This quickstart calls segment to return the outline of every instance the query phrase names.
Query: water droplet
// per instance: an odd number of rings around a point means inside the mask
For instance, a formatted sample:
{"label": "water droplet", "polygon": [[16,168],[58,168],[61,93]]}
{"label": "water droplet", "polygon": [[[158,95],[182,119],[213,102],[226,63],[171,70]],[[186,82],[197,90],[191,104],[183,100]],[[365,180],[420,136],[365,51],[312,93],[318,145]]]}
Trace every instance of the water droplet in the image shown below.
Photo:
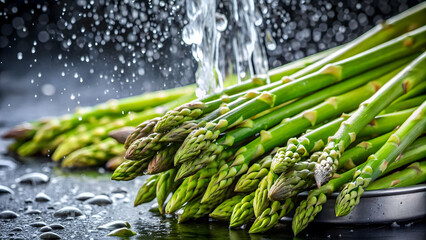
{"label": "water droplet", "polygon": [[18,52],[17,54],[17,58],[18,60],[22,60],[23,59],[23,55],[22,52]]}
{"label": "water droplet", "polygon": [[55,212],[54,215],[56,217],[62,218],[71,217],[77,217],[83,215],[82,211],[79,209],[75,207],[67,206],[68,207],[64,207]]}
{"label": "water droplet", "polygon": [[8,187],[1,185],[0,186],[0,195],[3,194],[14,194],[14,191]]}
{"label": "water droplet", "polygon": [[221,32],[225,31],[227,27],[228,22],[225,16],[225,15],[218,13],[216,13],[215,17],[216,25],[216,29]]}
{"label": "water droplet", "polygon": [[277,45],[276,44],[276,43],[271,34],[270,31],[266,30],[265,33],[265,38],[266,48],[271,51],[274,51],[275,50]]}
{"label": "water droplet", "polygon": [[38,237],[41,239],[61,239],[61,238],[58,234],[51,232],[46,232],[42,234]]}
{"label": "water droplet", "polygon": [[19,217],[19,215],[18,214],[14,212],[9,210],[5,210],[5,211],[0,212],[0,219],[10,219]]}
{"label": "water droplet", "polygon": [[98,205],[100,206],[112,204],[112,200],[107,196],[103,195],[98,195],[84,202],[87,204]]}
{"label": "water droplet", "polygon": [[75,99],[75,95],[73,94],[71,94],[70,97],[71,100],[74,100]]}
{"label": "water droplet", "polygon": [[56,88],[51,84],[43,84],[41,88],[41,92],[45,95],[47,96],[51,96],[55,94],[56,90]]}
{"label": "water droplet", "polygon": [[35,222],[28,224],[33,227],[39,227],[37,228],[42,227],[43,227],[47,225],[45,222]]}
{"label": "water droplet", "polygon": [[35,198],[35,201],[40,202],[46,202],[51,200],[51,198],[47,195],[44,193],[38,193]]}
{"label": "water droplet", "polygon": [[77,197],[76,195],[76,199],[80,201],[84,201],[94,197],[95,195],[93,193],[87,192],[82,192],[84,193],[80,193]]}
{"label": "water droplet", "polygon": [[40,173],[35,173],[37,172],[33,173],[26,174],[16,179],[16,181],[22,184],[30,184],[35,185],[39,184],[46,183],[49,181],[49,177],[47,175]]}

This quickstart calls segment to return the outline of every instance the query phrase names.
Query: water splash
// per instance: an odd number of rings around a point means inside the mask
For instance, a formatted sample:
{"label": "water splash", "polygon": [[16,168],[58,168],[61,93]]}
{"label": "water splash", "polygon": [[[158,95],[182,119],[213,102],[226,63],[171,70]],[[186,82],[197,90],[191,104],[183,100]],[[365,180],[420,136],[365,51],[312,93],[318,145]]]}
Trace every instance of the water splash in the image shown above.
{"label": "water splash", "polygon": [[[196,81],[198,85],[197,96],[202,97],[213,92],[223,90],[223,81],[225,73],[226,65],[235,66],[235,70],[237,74],[239,81],[253,77],[255,74],[267,78],[268,64],[264,45],[257,28],[263,21],[262,16],[256,9],[253,0],[231,1],[230,10],[231,15],[230,24],[224,14],[216,13],[216,1],[211,1],[186,0],[187,15],[189,22],[184,28],[182,34],[183,41],[187,44],[192,46],[192,51],[193,57],[198,61],[198,68],[196,74]],[[228,53],[223,46],[231,43],[233,50],[233,57]],[[229,24],[230,31],[226,32],[231,36],[222,35],[227,29]],[[232,58],[235,62],[230,62]]]}

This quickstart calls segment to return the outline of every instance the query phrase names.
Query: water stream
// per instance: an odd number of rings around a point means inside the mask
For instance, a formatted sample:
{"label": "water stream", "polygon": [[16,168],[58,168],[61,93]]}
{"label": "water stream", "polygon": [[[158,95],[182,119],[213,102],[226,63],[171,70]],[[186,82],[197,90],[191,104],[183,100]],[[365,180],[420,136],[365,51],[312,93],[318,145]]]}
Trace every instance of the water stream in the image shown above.
{"label": "water stream", "polygon": [[[198,68],[195,75],[198,87],[196,91],[197,96],[200,97],[219,91],[223,89],[223,80],[226,74],[227,66],[231,68],[231,73],[236,74],[240,82],[256,75],[260,77],[268,78],[267,74],[268,70],[268,62],[264,42],[260,36],[258,27],[263,21],[262,16],[257,10],[253,0],[236,0],[226,1],[229,13],[228,17],[221,13],[217,12],[217,2],[212,0],[208,1],[194,0],[186,0],[186,15],[188,19],[188,23],[183,29],[182,38],[185,43],[192,46],[192,53],[198,64]],[[223,51],[226,45],[232,46],[232,52]],[[273,40],[269,34],[269,39]]]}

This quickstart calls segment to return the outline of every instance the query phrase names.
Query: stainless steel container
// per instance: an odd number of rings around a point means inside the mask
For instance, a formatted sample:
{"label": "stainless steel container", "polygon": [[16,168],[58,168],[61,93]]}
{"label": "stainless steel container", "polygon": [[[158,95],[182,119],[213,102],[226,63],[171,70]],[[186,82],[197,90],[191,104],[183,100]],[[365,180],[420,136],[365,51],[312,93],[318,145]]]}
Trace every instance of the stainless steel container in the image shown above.
{"label": "stainless steel container", "polygon": [[[332,194],[324,205],[322,211],[316,217],[314,221],[320,223],[343,224],[373,224],[399,222],[409,221],[424,218],[426,217],[426,184],[422,184],[415,186],[380,190],[366,191],[362,197],[359,203],[350,214],[344,217],[336,217],[334,208],[336,199],[338,195],[338,192]],[[299,199],[306,199],[308,192],[304,192],[299,195]],[[291,220],[291,218],[287,217],[282,220]]]}

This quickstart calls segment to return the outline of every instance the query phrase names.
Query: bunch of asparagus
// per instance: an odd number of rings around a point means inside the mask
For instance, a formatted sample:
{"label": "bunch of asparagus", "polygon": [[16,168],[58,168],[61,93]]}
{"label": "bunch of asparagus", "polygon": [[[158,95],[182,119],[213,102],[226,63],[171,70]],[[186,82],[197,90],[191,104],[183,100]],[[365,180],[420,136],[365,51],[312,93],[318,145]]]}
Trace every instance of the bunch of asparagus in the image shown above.
{"label": "bunch of asparagus", "polygon": [[[271,83],[259,86],[249,82],[234,86],[233,94],[215,95],[184,104],[168,112],[161,117],[143,122],[124,141],[126,161],[119,166],[112,175],[112,179],[128,181],[145,174],[152,175],[140,189],[135,200],[135,206],[157,198],[159,213],[177,213],[179,223],[209,215],[213,218],[230,222],[230,227],[239,227],[255,219],[250,228],[250,233],[263,232],[273,227],[279,219],[296,207],[293,223],[294,234],[299,233],[319,212],[328,195],[345,185],[336,203],[336,216],[344,216],[354,208],[365,190],[412,185],[425,181],[424,162],[420,162],[426,155],[424,132],[426,127],[426,118],[424,114],[426,107],[425,83],[426,77],[426,2],[384,22],[346,45],[286,65],[286,71],[271,71]],[[298,203],[295,197],[302,191],[311,190],[307,199]],[[409,164],[408,168],[375,181],[378,177]]]}
{"label": "bunch of asparagus", "polygon": [[145,120],[161,116],[169,110],[195,98],[194,91],[194,85],[174,89],[149,93],[117,100],[111,100],[93,107],[79,108],[73,113],[58,117],[47,118],[36,121],[21,124],[4,133],[3,138],[12,138],[16,141],[8,148],[22,156],[27,156],[41,154],[51,157],[55,161],[63,160],[62,167],[76,168],[107,165],[114,169],[124,161],[123,155],[124,153],[123,144],[109,138],[108,134],[118,138],[117,134],[123,134],[123,129],[114,134],[114,130],[127,126],[132,132],[134,126]]}
{"label": "bunch of asparagus", "polygon": [[[425,139],[422,135],[426,127],[425,107],[426,69],[426,3],[422,3],[375,27],[358,38],[344,45],[288,64],[269,72],[269,79],[258,77],[227,88],[221,92],[182,104],[170,103],[180,105],[163,114],[147,117],[131,130],[123,128],[111,135],[124,146],[123,154],[125,159],[112,174],[112,180],[128,181],[146,174],[151,175],[140,188],[135,201],[135,206],[157,199],[159,212],[178,215],[178,221],[182,222],[207,216],[229,222],[230,227],[239,227],[253,221],[249,233],[265,232],[278,223],[279,219],[294,209],[293,228],[295,235],[303,230],[320,211],[328,195],[345,185],[336,203],[337,216],[345,216],[358,204],[364,190],[414,185],[425,181],[424,164],[421,160],[426,156]],[[76,116],[34,123],[31,139],[18,148],[18,152],[39,141],[65,135],[67,139],[82,134],[77,128],[65,134],[59,128],[67,127]],[[99,155],[116,155],[122,153],[113,149],[111,140],[102,140],[103,148],[82,148],[80,156],[73,152],[64,160],[63,164],[79,162],[83,165],[93,160],[85,160],[84,153],[95,152]],[[308,198],[299,203],[295,197],[304,190],[310,190]],[[70,152],[57,147],[53,158],[60,158]],[[84,142],[92,136],[80,140],[68,140],[67,146],[77,149],[71,142]],[[397,173],[390,172],[410,164],[407,168]],[[45,129],[54,129],[49,135]]]}

